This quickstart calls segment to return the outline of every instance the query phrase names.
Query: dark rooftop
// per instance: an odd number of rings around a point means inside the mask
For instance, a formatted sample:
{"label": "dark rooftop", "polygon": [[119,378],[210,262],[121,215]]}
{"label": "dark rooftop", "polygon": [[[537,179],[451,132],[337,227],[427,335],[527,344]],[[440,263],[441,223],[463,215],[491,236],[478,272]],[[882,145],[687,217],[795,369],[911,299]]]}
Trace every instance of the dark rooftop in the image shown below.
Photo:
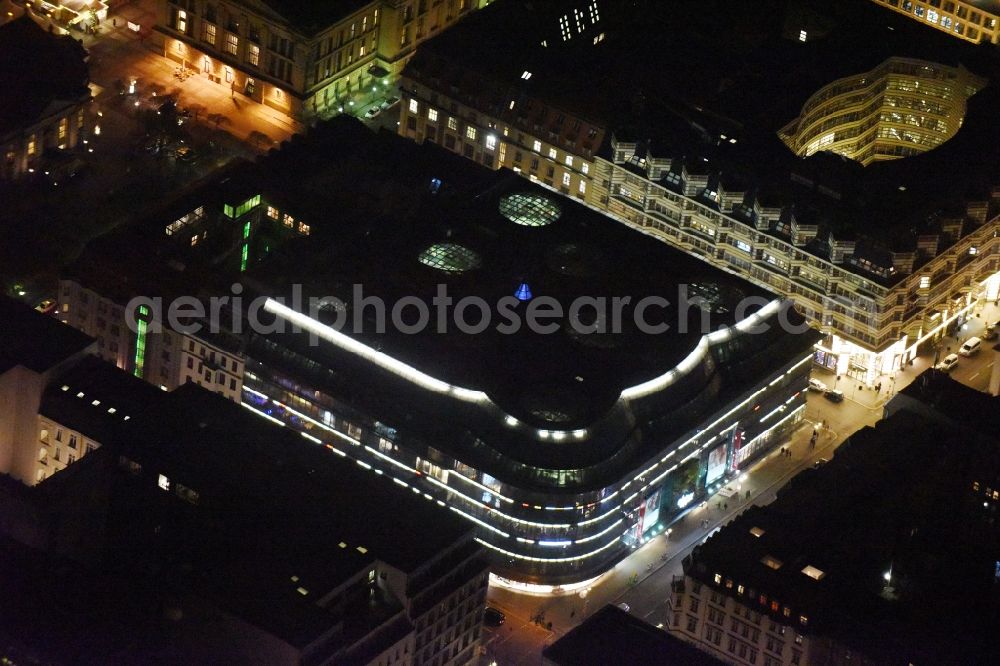
{"label": "dark rooftop", "polygon": [[606,666],[612,664],[627,664],[631,666],[717,666],[724,663],[693,646],[658,629],[612,605],[607,605],[543,650],[544,662],[565,666]]}
{"label": "dark rooftop", "polygon": [[121,424],[150,408],[163,395],[161,390],[94,356],[86,356],[69,370],[61,374],[45,392],[39,409],[39,413],[77,431],[99,443],[107,442]]}
{"label": "dark rooftop", "polygon": [[[317,606],[319,600],[378,559],[409,573],[471,535],[470,525],[435,504],[340,457],[291,430],[270,423],[248,409],[188,383],[163,397],[153,408],[128,421],[121,430],[114,450],[141,464],[149,487],[155,488],[160,474],[169,479],[171,493],[182,486],[198,493],[197,507],[187,517],[168,522],[164,529],[173,536],[158,536],[157,540],[177,538],[178,558],[190,558],[210,594],[235,612],[299,645],[310,640],[328,621],[330,611]],[[148,524],[148,507],[142,501],[116,502],[119,524]],[[141,530],[125,546],[139,548]],[[395,612],[387,599],[381,612]]]}
{"label": "dark rooftop", "polygon": [[15,366],[21,365],[35,372],[42,373],[84,351],[93,343],[94,339],[48,315],[36,311],[24,303],[0,295],[0,374]]}
{"label": "dark rooftop", "polygon": [[[588,33],[565,42],[555,39],[542,46],[543,29],[535,19],[538,3],[516,0],[492,5],[424,45],[408,66],[410,72],[448,94],[449,85],[458,85],[465,100],[514,125],[527,99],[536,99],[607,126],[606,151],[611,137],[639,144],[639,154],[683,162],[691,173],[719,173],[725,191],[754,191],[765,206],[793,204],[798,218],[820,226],[821,241],[831,232],[839,239],[871,239],[878,247],[909,250],[935,214],[955,207],[962,218],[968,200],[987,200],[1000,175],[992,156],[1000,150],[1000,131],[990,112],[1000,99],[1000,86],[989,86],[970,99],[964,125],[955,137],[935,149],[911,158],[877,162],[865,168],[853,161],[820,153],[802,160],[781,142],[777,130],[798,116],[805,101],[817,90],[839,78],[871,70],[893,55],[965,67],[986,78],[1000,80],[1000,56],[995,49],[980,49],[862,0],[766,0],[746,4],[717,0],[684,0],[670,3],[668,10],[654,1],[602,3],[600,30],[607,38],[594,45]],[[808,42],[798,41],[799,28],[808,28]],[[891,282],[898,278],[864,274],[877,281]],[[471,50],[480,55],[473,60],[463,56]],[[520,100],[512,112],[507,100]]]}
{"label": "dark rooftop", "polygon": [[370,4],[372,0],[262,0],[264,4],[285,18],[293,28],[308,37],[312,36],[348,17],[353,13]]}
{"label": "dark rooftop", "polygon": [[922,406],[925,412],[934,414],[963,428],[970,427],[1000,434],[1000,398],[971,388],[951,378],[947,373],[932,368],[927,370],[896,394],[910,400],[894,400],[887,405],[887,413],[893,413],[900,409],[919,409],[918,405]]}
{"label": "dark rooftop", "polygon": [[78,41],[69,36],[58,36],[48,32],[32,20],[26,12],[23,16],[0,26],[0,90],[4,91],[0,99],[0,137],[38,120],[51,105],[61,102],[74,102],[88,93],[89,73],[85,60],[87,52]]}
{"label": "dark rooftop", "polygon": [[[999,602],[996,564],[1000,537],[995,520],[997,505],[991,490],[1000,486],[1000,441],[986,418],[978,419],[978,436],[905,409],[889,418],[855,433],[839,449],[831,462],[795,477],[769,506],[750,508],[694,551],[684,568],[687,574],[742,601],[751,608],[792,626],[793,630],[836,639],[878,663],[986,663],[991,650],[996,648],[995,620]],[[883,576],[891,570],[890,590]]]}

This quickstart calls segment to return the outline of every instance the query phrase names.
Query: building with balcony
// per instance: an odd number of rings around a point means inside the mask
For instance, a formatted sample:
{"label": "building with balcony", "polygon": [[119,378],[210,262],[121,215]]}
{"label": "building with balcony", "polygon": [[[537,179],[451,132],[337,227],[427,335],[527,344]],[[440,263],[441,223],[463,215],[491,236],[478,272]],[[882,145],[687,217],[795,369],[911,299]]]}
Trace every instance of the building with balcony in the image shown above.
{"label": "building with balcony", "polygon": [[684,575],[675,579],[669,598],[668,632],[731,664],[797,665],[822,664],[969,663],[989,662],[997,647],[994,623],[998,606],[997,513],[1000,477],[996,430],[997,400],[956,383],[944,374],[929,370],[889,403],[888,418],[851,436],[837,451],[832,461],[795,477],[770,505],[750,509],[694,550],[684,562]]}
{"label": "building with balcony", "polygon": [[994,0],[872,0],[873,2],[906,16],[919,23],[942,31],[954,37],[978,44],[1000,44],[1000,32],[998,32],[998,19],[1000,19],[1000,4]]}
{"label": "building with balcony", "polygon": [[92,127],[90,112],[91,95],[86,51],[79,42],[68,36],[59,36],[46,31],[26,14],[0,26],[0,87],[3,91],[0,110],[0,180],[14,179],[41,170],[50,162],[86,142]]}
{"label": "building with balcony", "polygon": [[296,118],[309,119],[336,114],[374,86],[380,89],[392,83],[419,43],[443,31],[479,6],[475,0],[353,0],[349,2],[300,2],[296,0],[266,0],[260,3],[240,0],[161,0],[154,40],[166,57],[230,90],[233,95],[267,105]]}
{"label": "building with balcony", "polygon": [[[694,502],[776,446],[801,422],[815,332],[791,333],[803,321],[783,300],[510,173],[471,167],[464,158],[385,133],[374,135],[353,119],[329,121],[256,164],[244,164],[184,197],[181,207],[202,212],[179,227],[175,213],[160,214],[96,242],[81,261],[95,267],[106,248],[143,247],[141,264],[117,263],[118,286],[137,290],[136,273],[188,281],[189,292],[203,299],[241,294],[229,313],[239,317],[245,363],[243,405],[300,432],[319,447],[444,505],[476,526],[477,541],[488,549],[497,571],[506,577],[548,584],[583,580],[603,572],[650,536],[663,531]],[[441,287],[455,304],[483,298],[487,321],[464,309],[471,331],[445,313],[445,324],[410,331],[422,303],[436,305]],[[565,313],[539,331],[529,328],[526,317],[547,302]],[[251,313],[264,312],[265,326],[250,326]],[[615,301],[622,307],[617,315],[596,310]],[[635,317],[650,313],[651,330]],[[87,290],[102,289],[80,277]]]}
{"label": "building with balcony", "polygon": [[[833,3],[798,0],[754,5],[675,3],[669,17],[640,2],[616,11],[601,6],[595,23],[580,20],[585,32],[551,35],[558,21],[535,3],[515,2],[492,6],[448,33],[428,42],[409,63],[403,75],[400,134],[419,142],[433,142],[491,168],[506,167],[699,258],[794,300],[799,311],[826,337],[815,354],[818,366],[871,383],[899,368],[958,325],[978,303],[1000,297],[1000,177],[989,158],[1000,142],[991,114],[998,92],[985,82],[1000,73],[996,55],[932,33],[861,0]],[[678,68],[677,52],[699,53],[698,59]],[[671,48],[637,51],[637,43],[671,43]],[[474,43],[483,55],[472,60],[464,56]],[[517,58],[487,56],[516,52]],[[846,104],[841,113],[826,105]]]}

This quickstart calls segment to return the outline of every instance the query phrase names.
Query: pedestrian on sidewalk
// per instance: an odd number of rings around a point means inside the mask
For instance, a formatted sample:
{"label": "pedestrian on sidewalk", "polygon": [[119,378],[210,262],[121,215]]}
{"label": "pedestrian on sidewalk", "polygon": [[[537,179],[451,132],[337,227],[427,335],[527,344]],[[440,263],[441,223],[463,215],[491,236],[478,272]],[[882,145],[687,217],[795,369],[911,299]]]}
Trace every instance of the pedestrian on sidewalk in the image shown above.
{"label": "pedestrian on sidewalk", "polygon": [[747,500],[750,500],[751,496],[751,490],[748,489],[746,492],[746,496]]}

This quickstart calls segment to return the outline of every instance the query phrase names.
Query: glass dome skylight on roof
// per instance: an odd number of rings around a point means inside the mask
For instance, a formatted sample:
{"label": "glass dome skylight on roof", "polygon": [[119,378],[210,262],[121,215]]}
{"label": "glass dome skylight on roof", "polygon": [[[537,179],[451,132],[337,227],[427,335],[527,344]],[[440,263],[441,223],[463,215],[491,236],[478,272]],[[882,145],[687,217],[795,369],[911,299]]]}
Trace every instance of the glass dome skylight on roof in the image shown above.
{"label": "glass dome skylight on roof", "polygon": [[472,250],[461,245],[450,243],[439,243],[429,247],[420,254],[418,258],[421,264],[439,270],[450,273],[460,273],[476,269],[481,265],[481,260],[478,254]]}
{"label": "glass dome skylight on roof", "polygon": [[561,208],[557,202],[543,195],[535,193],[526,194],[518,193],[505,196],[499,202],[499,212],[510,221],[523,226],[536,227],[546,226],[558,220],[561,215]]}

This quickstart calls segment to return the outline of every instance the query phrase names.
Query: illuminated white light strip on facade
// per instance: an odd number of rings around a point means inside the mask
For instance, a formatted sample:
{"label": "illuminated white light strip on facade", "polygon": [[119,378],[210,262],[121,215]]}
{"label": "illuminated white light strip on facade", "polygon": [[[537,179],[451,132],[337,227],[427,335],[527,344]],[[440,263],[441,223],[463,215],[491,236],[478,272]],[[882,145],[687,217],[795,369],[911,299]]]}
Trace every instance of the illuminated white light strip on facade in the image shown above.
{"label": "illuminated white light strip on facade", "polygon": [[482,490],[491,494],[508,503],[514,503],[514,500],[500,494],[487,486],[460,473],[449,475],[449,478],[458,478]]}
{"label": "illuminated white light strip on facade", "polygon": [[493,403],[485,393],[448,384],[367,345],[273,299],[269,298],[264,305],[264,310],[289,321],[303,330],[316,335],[342,349],[352,353],[422,388],[436,393],[449,394],[462,401],[483,404]]}
{"label": "illuminated white light strip on facade", "polygon": [[538,545],[545,547],[565,547],[573,544],[572,540],[538,540]]}
{"label": "illuminated white light strip on facade", "polygon": [[[425,373],[297,311],[269,297],[265,303],[265,310],[329,342],[429,391],[449,395],[462,401],[499,408],[486,393],[450,384]],[[634,400],[664,389],[688,373],[702,361],[712,344],[730,339],[738,332],[743,332],[755,326],[778,311],[781,305],[781,299],[775,299],[753,314],[729,327],[703,335],[693,351],[674,368],[655,378],[622,390],[618,400]],[[586,438],[588,429],[577,429],[573,431],[547,430],[536,430],[537,438],[559,441],[571,435],[577,439]],[[519,421],[507,413],[505,421],[513,427]]]}
{"label": "illuminated white light strip on facade", "polygon": [[527,561],[546,562],[567,562],[583,560],[594,556],[618,543],[619,539],[617,538],[595,550],[578,556],[555,558],[548,558],[523,555],[506,550],[488,542],[476,536],[475,541],[491,549],[499,552],[507,556]]}
{"label": "illuminated white light strip on facade", "polygon": [[246,403],[239,403],[245,408],[256,413],[272,422],[277,424],[281,426],[287,425],[282,421],[251,406]]}
{"label": "illuminated white light strip on facade", "polygon": [[703,336],[694,350],[673,369],[657,377],[624,390],[621,394],[621,399],[632,400],[660,391],[674,383],[677,379],[685,375],[702,362],[711,345],[731,339],[735,335],[734,330],[742,332],[758,324],[778,311],[782,300],[777,299],[770,302],[752,315],[738,322],[734,326],[712,332]]}
{"label": "illuminated white light strip on facade", "polygon": [[575,540],[574,543],[579,544],[588,542],[593,540],[599,538],[619,525],[624,521],[620,517],[619,519],[600,532],[591,536],[580,539]]}
{"label": "illuminated white light strip on facade", "polygon": [[453,506],[447,507],[452,511],[488,529],[501,535],[507,539],[511,535]]}
{"label": "illuminated white light strip on facade", "polygon": [[305,438],[318,444],[322,444],[321,440],[309,434],[304,432],[300,432],[300,435]]}

